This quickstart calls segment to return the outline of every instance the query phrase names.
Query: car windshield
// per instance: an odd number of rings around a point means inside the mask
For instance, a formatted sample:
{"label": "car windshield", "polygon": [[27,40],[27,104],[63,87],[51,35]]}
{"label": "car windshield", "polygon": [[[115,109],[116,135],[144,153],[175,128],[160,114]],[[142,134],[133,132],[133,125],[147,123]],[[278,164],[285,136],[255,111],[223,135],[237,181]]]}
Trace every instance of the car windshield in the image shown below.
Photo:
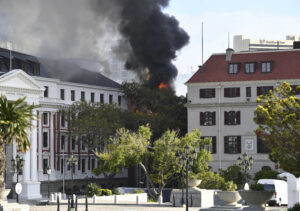
{"label": "car windshield", "polygon": [[263,184],[264,188],[264,190],[275,190],[275,186],[271,184]]}

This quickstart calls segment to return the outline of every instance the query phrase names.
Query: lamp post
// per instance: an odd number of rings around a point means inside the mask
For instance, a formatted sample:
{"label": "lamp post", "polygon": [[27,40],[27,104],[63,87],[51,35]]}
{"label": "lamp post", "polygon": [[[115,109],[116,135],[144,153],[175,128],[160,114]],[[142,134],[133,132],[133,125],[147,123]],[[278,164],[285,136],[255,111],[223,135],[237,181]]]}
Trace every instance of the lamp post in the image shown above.
{"label": "lamp post", "polygon": [[[184,152],[180,152],[179,150],[176,154],[176,157],[179,158],[179,159],[183,165],[183,168],[182,173],[184,169],[185,166],[186,172],[186,206],[186,211],[188,211],[189,204],[188,203],[188,173],[190,164],[192,164],[193,160],[196,158],[197,154],[196,150],[194,148],[193,152],[190,147],[186,144],[184,148]],[[182,205],[184,201],[182,198]]]}
{"label": "lamp post", "polygon": [[49,183],[51,171],[51,169],[48,165],[47,169],[48,181],[48,199],[50,199],[50,194],[49,187]]}
{"label": "lamp post", "polygon": [[70,169],[71,169],[72,186],[72,190],[71,192],[72,196],[71,201],[71,208],[74,208],[73,190],[73,174],[75,170],[75,165],[76,167],[78,163],[78,159],[72,154],[71,155],[67,160],[67,165],[71,167]]}
{"label": "lamp post", "polygon": [[248,157],[248,156],[245,152],[242,157],[241,159],[240,155],[237,159],[237,165],[242,169],[240,170],[244,171],[245,177],[245,186],[247,183],[247,173],[251,168],[253,164],[254,161],[252,157]]}
{"label": "lamp post", "polygon": [[[22,172],[25,160],[18,155],[17,154],[16,159],[17,160],[11,159],[11,163],[12,167],[14,173],[17,173],[17,184],[19,181],[19,173]],[[17,194],[17,203],[19,203],[19,194]]]}

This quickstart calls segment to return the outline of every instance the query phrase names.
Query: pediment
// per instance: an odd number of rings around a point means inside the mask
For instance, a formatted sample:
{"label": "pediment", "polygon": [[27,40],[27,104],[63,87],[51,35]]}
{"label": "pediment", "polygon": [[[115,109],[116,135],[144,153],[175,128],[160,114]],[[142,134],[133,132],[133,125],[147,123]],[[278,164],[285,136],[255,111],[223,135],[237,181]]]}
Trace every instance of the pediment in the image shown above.
{"label": "pediment", "polygon": [[1,87],[10,88],[16,89],[15,88],[27,90],[38,91],[42,92],[44,89],[44,87],[40,86],[36,80],[32,77],[20,69],[16,69],[6,73],[0,76],[0,90],[1,88]]}

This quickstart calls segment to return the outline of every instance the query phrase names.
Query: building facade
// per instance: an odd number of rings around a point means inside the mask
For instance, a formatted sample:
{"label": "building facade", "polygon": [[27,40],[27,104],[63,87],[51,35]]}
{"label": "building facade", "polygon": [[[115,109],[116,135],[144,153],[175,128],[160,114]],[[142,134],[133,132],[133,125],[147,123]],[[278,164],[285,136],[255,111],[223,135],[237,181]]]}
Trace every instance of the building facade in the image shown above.
{"label": "building facade", "polygon": [[257,105],[256,100],[258,96],[264,94],[278,86],[285,81],[293,85],[300,85],[300,50],[285,50],[281,51],[247,52],[233,53],[228,62],[226,59],[226,54],[213,54],[205,63],[186,83],[188,90],[188,101],[187,105],[188,119],[188,131],[195,129],[199,129],[202,133],[202,137],[212,137],[212,145],[209,150],[212,152],[212,157],[213,161],[209,164],[215,172],[220,168],[225,169],[231,165],[235,164],[238,157],[245,153],[253,157],[254,161],[253,167],[250,173],[252,174],[264,168],[276,169],[280,167],[268,159],[268,150],[264,144],[256,135],[254,131],[257,127],[253,120],[254,115],[254,111]]}
{"label": "building facade", "polygon": [[[22,175],[19,176],[23,189],[20,197],[26,199],[34,199],[41,198],[41,183],[46,183],[49,179],[46,171],[47,167],[51,168],[52,172],[49,178],[52,185],[51,190],[55,191],[67,188],[66,183],[70,183],[71,177],[71,171],[69,166],[67,166],[67,160],[72,153],[79,160],[74,173],[74,180],[79,181],[85,179],[103,179],[103,175],[98,176],[92,175],[92,170],[98,166],[99,164],[91,152],[81,143],[79,138],[72,138],[68,122],[70,115],[64,114],[60,112],[61,108],[66,107],[77,101],[84,100],[90,102],[114,103],[126,110],[126,104],[123,94],[120,89],[120,85],[98,73],[80,69],[67,69],[61,74],[44,66],[38,59],[32,56],[19,53],[14,51],[9,53],[6,49],[0,49],[0,92],[5,94],[9,101],[14,101],[21,97],[26,96],[26,103],[38,105],[38,108],[33,111],[39,118],[36,120],[32,120],[33,127],[28,133],[31,145],[30,151],[23,153],[19,152],[14,144],[6,147],[7,163],[7,168],[5,176],[6,180],[6,186],[13,188],[16,181],[17,175],[11,171],[10,159],[15,158],[18,153],[25,161]],[[122,184],[122,179],[127,178],[127,171],[125,170],[116,176]],[[79,186],[80,183],[74,182]]]}
{"label": "building facade", "polygon": [[244,35],[235,35],[233,41],[233,47],[236,52],[255,51],[277,50],[284,50],[293,49],[293,45],[294,41],[300,41],[300,36],[294,35],[288,35],[286,36],[286,40],[279,40],[259,39],[251,39]]}

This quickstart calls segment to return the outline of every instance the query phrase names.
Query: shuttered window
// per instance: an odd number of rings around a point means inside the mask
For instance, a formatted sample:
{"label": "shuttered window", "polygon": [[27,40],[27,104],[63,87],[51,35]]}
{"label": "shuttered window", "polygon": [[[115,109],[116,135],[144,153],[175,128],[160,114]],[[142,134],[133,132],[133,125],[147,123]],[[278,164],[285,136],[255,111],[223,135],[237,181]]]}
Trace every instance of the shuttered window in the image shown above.
{"label": "shuttered window", "polygon": [[235,87],[231,88],[224,88],[224,97],[240,97],[240,88],[238,87]]}
{"label": "shuttered window", "polygon": [[200,89],[200,98],[215,98],[215,88],[211,88],[209,89]]}
{"label": "shuttered window", "polygon": [[217,150],[216,151],[217,145],[216,140],[216,136],[204,136],[201,138],[211,138],[211,145],[207,146],[205,146],[205,149],[211,153],[212,154],[216,154]]}
{"label": "shuttered window", "polygon": [[224,111],[224,125],[240,125],[240,111]]}
{"label": "shuttered window", "polygon": [[208,112],[200,112],[200,125],[205,126],[209,126],[216,125],[216,112],[212,112],[206,111]]}
{"label": "shuttered window", "polygon": [[257,96],[261,95],[265,95],[269,93],[270,90],[273,90],[273,86],[259,86],[261,87],[257,87]]}
{"label": "shuttered window", "polygon": [[257,153],[270,153],[270,151],[267,147],[265,142],[259,138],[257,136]]}
{"label": "shuttered window", "polygon": [[227,154],[236,154],[241,153],[241,136],[225,136],[224,139],[224,153]]}

